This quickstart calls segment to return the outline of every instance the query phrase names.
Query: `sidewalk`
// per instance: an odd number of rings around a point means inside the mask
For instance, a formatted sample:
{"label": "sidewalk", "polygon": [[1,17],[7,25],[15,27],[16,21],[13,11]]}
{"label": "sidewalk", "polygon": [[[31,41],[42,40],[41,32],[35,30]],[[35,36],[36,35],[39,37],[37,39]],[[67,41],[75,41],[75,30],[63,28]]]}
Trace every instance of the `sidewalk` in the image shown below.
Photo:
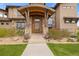
{"label": "sidewalk", "polygon": [[48,47],[47,44],[46,44],[44,39],[41,34],[33,34],[30,40],[29,41],[29,42],[24,52],[23,51],[23,56],[52,56],[53,55],[51,51]]}

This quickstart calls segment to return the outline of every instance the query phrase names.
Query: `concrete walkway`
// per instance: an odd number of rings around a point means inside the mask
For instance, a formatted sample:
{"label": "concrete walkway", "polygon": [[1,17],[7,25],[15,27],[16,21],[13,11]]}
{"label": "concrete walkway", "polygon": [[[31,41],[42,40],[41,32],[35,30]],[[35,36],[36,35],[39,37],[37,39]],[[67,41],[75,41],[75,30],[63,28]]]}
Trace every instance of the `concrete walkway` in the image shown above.
{"label": "concrete walkway", "polygon": [[47,44],[46,44],[44,39],[42,35],[40,34],[34,34],[30,37],[32,38],[30,39],[28,44],[23,54],[23,56],[52,56],[53,55],[51,51],[48,47]]}

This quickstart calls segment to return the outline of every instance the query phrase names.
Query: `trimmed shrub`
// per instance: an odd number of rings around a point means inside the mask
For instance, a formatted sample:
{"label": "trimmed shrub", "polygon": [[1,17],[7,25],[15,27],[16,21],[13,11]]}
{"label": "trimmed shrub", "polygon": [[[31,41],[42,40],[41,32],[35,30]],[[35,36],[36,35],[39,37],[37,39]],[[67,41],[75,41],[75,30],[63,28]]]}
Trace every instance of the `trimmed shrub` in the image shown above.
{"label": "trimmed shrub", "polygon": [[65,37],[69,37],[70,35],[70,33],[68,31],[64,30],[54,29],[50,29],[48,33],[49,37],[52,38],[57,39],[61,39]]}

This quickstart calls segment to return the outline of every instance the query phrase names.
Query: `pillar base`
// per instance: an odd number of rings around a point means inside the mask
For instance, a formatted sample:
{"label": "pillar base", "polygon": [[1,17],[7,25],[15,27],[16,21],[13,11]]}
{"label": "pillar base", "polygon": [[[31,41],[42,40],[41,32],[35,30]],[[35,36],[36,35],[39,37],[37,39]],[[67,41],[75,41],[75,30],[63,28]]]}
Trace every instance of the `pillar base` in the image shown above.
{"label": "pillar base", "polygon": [[28,32],[24,34],[24,39],[26,39],[26,40],[30,38],[30,32],[29,34]]}

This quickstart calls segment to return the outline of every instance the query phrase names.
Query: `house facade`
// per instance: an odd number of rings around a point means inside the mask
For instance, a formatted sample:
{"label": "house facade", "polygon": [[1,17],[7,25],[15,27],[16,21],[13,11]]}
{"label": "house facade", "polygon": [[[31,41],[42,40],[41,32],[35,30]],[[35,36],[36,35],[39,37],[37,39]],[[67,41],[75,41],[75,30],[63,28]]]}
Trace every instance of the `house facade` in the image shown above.
{"label": "house facade", "polygon": [[[3,14],[3,17],[0,17],[0,28],[12,28],[19,29],[23,29],[26,31],[24,32],[30,35],[33,33],[40,33],[45,34],[47,33],[49,28],[48,23],[48,19],[52,19],[53,21],[52,20],[53,25],[50,27],[55,28],[56,28],[60,30],[67,30],[71,32],[76,32],[77,28],[77,24],[76,24],[79,18],[78,16],[77,18],[77,9],[76,11],[77,4],[75,3],[59,3],[54,6],[54,8],[47,7],[45,3],[29,3],[29,5],[27,6],[6,6],[6,10],[0,10],[0,13],[4,13]],[[5,15],[7,16],[4,17],[4,15]]]}

